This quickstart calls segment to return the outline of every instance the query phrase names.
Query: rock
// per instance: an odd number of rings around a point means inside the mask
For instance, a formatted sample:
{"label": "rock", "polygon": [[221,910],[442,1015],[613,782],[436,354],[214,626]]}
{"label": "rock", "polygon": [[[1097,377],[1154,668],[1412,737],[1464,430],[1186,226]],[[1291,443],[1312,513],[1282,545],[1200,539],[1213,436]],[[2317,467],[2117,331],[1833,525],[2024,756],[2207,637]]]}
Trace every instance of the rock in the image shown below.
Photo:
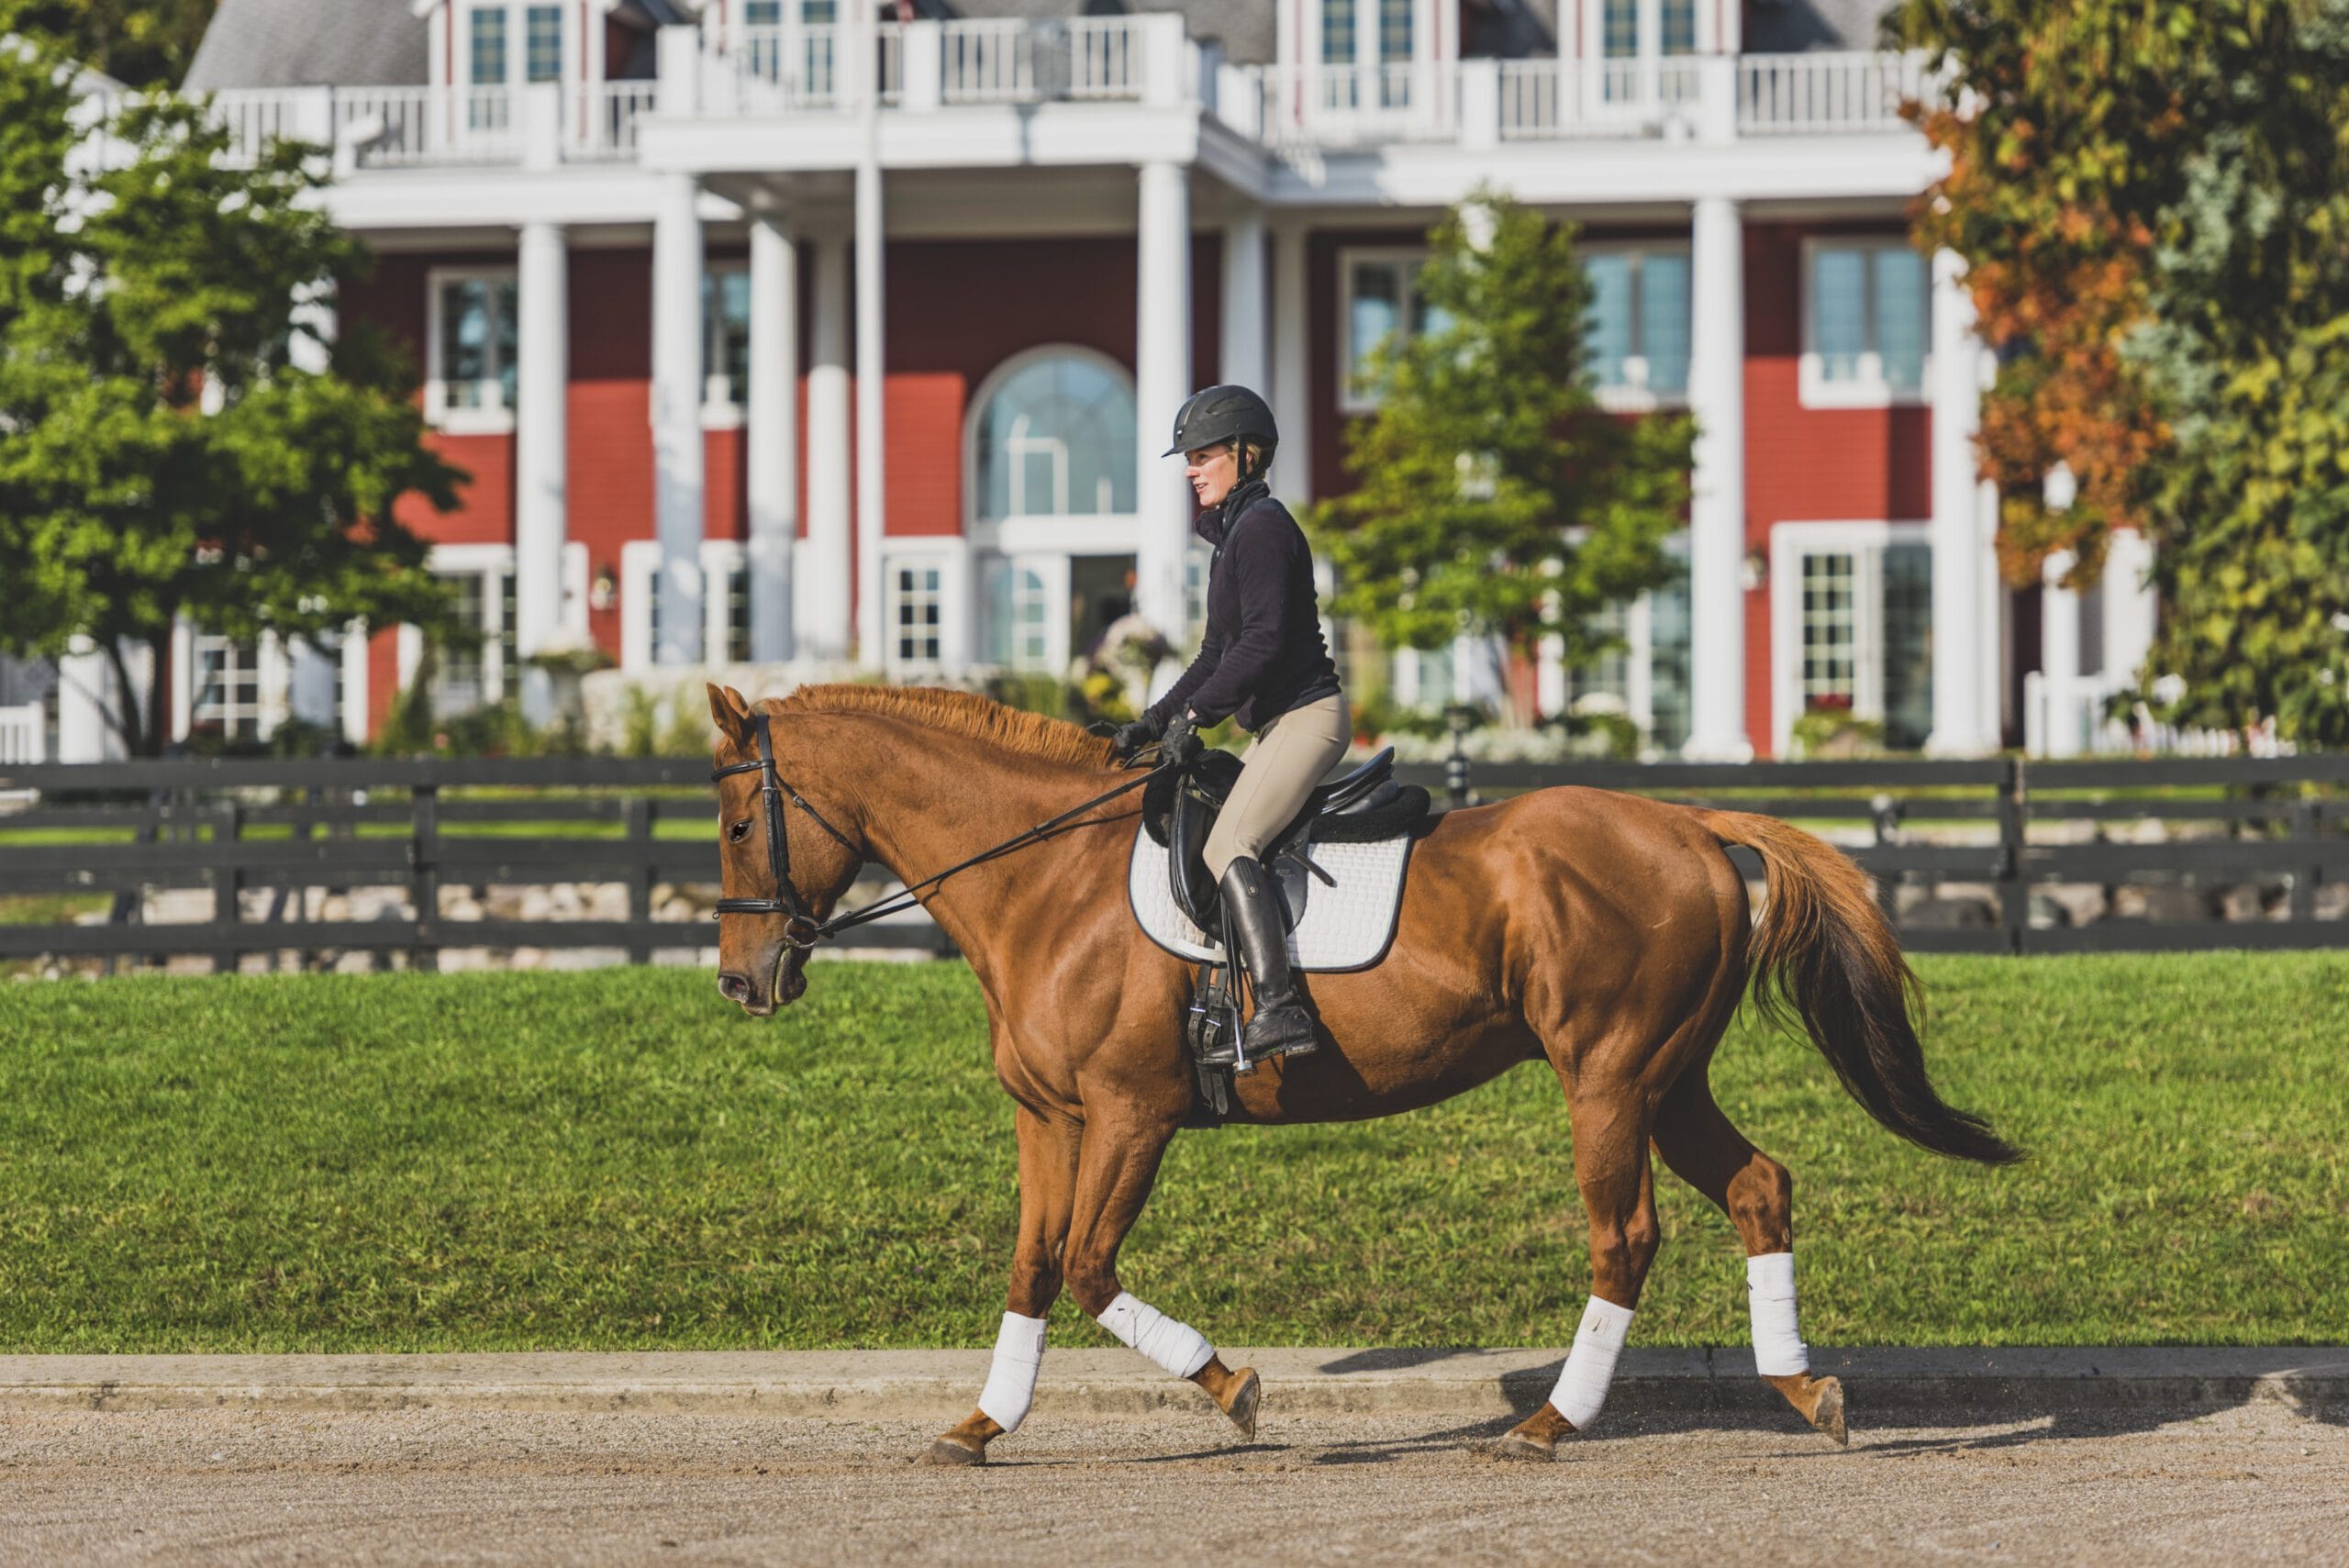
{"label": "rock", "polygon": [[484,903],[490,918],[500,920],[515,920],[522,917],[522,909],[529,889],[508,885],[493,885],[488,889]]}
{"label": "rock", "polygon": [[2235,884],[2219,890],[2211,899],[2212,911],[2221,919],[2231,922],[2256,921],[2264,917],[2264,901],[2261,891],[2257,886],[2249,884]]}
{"label": "rock", "polygon": [[2319,884],[2314,893],[2314,916],[2321,919],[2349,919],[2349,881]]}
{"label": "rock", "polygon": [[563,883],[554,884],[546,891],[554,917],[563,919],[575,919],[582,917],[584,903],[577,884]]}
{"label": "rock", "polygon": [[441,904],[441,917],[450,921],[475,922],[483,920],[485,917],[484,906],[463,890],[458,890],[455,897],[449,896],[449,891],[444,889]]}
{"label": "rock", "polygon": [[673,896],[655,906],[654,918],[664,921],[692,921],[702,912],[694,900],[684,896]]}
{"label": "rock", "polygon": [[531,887],[524,892],[516,917],[524,921],[541,921],[552,918],[554,915],[554,903],[548,890],[542,887]]}
{"label": "rock", "polygon": [[537,970],[545,966],[549,956],[547,950],[534,947],[514,949],[508,962],[508,967],[517,971]]}
{"label": "rock", "polygon": [[658,907],[671,898],[676,896],[679,891],[675,884],[668,882],[655,882],[650,890],[649,900],[652,906]]}
{"label": "rock", "polygon": [[2059,914],[2061,924],[2075,927],[2086,926],[2105,917],[2110,911],[2110,902],[2103,887],[2093,884],[2046,884],[2034,891],[2034,906],[2043,901]]}
{"label": "rock", "polygon": [[1998,924],[1998,907],[1994,902],[1976,899],[1934,896],[1919,903],[1906,917],[1904,923],[1919,929],[1988,929]]}
{"label": "rock", "polygon": [[595,884],[589,887],[586,906],[587,918],[596,920],[625,920],[628,917],[628,899],[626,884],[615,883]]}
{"label": "rock", "polygon": [[2118,919],[2140,919],[2162,922],[2190,922],[2207,919],[2209,911],[2202,895],[2191,890],[2172,886],[2126,885],[2114,890],[2110,904],[2110,917]]}

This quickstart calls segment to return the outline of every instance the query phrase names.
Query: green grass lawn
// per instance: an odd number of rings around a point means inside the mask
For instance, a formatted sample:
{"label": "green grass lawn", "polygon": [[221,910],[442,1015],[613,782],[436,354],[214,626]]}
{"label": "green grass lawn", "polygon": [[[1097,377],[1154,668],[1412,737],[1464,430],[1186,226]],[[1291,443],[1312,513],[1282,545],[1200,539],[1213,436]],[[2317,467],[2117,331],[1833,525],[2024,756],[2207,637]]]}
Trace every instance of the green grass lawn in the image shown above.
{"label": "green grass lawn", "polygon": [[[985,1345],[994,1334],[1016,1209],[1010,1106],[992,1079],[976,984],[962,966],[822,964],[805,1001],[771,1024],[739,1018],[701,972],[124,980],[0,987],[0,1351],[203,1351]],[[1819,1343],[2343,1342],[2349,1332],[2349,994],[2340,956],[1927,959],[1930,1055],[1944,1090],[2030,1149],[2028,1164],[1994,1173],[1920,1154],[1866,1120],[1805,1043],[1742,1029],[1724,1044],[1715,1079],[1732,1118],[1794,1171],[1807,1335]],[[1441,1108],[1368,1126],[1185,1133],[1121,1262],[1130,1287],[1226,1343],[1552,1344],[1570,1340],[1588,1277],[1558,1086],[1532,1066]],[[1640,1343],[1742,1342],[1744,1277],[1727,1222],[1660,1173],[1664,1241],[1633,1333]],[[1109,1342],[1063,1299],[1061,1343]]]}

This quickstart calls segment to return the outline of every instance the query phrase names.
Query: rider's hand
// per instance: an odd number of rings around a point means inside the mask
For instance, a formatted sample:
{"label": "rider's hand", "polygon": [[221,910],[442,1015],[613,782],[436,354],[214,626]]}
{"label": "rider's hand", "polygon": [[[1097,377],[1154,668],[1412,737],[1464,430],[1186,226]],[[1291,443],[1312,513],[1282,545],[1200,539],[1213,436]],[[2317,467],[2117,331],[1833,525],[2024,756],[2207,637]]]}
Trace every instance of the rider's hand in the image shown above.
{"label": "rider's hand", "polygon": [[1163,728],[1163,721],[1147,710],[1141,717],[1118,728],[1111,737],[1112,754],[1119,761],[1130,760],[1144,747],[1157,740]]}
{"label": "rider's hand", "polygon": [[1197,735],[1194,721],[1188,713],[1174,715],[1166,725],[1165,731],[1160,740],[1160,755],[1163,762],[1184,763],[1197,756],[1203,749],[1203,743]]}

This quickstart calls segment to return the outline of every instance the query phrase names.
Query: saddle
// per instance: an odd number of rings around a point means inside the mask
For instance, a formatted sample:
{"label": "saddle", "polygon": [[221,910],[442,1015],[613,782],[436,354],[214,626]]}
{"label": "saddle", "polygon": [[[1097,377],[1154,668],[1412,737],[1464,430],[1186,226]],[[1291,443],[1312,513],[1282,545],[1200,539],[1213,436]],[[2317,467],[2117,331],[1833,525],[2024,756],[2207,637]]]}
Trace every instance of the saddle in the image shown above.
{"label": "saddle", "polygon": [[[1298,812],[1268,846],[1263,861],[1280,892],[1285,926],[1293,931],[1303,917],[1314,878],[1333,885],[1331,876],[1308,857],[1311,843],[1375,842],[1407,836],[1425,819],[1432,805],[1425,788],[1399,784],[1392,777],[1394,752],[1391,746],[1337,779],[1315,788]],[[1202,858],[1204,847],[1241,772],[1241,759],[1226,751],[1207,751],[1179,773],[1156,779],[1143,790],[1143,827],[1151,839],[1169,851],[1169,884],[1177,906],[1201,931],[1219,929],[1219,894]]]}

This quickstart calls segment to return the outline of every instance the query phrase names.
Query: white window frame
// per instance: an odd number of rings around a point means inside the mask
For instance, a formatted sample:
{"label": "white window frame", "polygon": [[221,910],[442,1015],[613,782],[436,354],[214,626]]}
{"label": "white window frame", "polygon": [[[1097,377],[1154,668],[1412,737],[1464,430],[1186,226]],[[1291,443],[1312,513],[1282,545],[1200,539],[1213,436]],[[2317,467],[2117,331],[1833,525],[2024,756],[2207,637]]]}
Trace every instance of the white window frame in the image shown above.
{"label": "white window frame", "polygon": [[[1824,373],[1822,356],[1817,347],[1817,258],[1822,249],[1914,252],[1903,237],[1814,235],[1804,238],[1801,254],[1798,308],[1801,324],[1801,350],[1798,362],[1798,403],[1806,409],[1874,408],[1924,406],[1930,402],[1933,376],[1932,317],[1936,295],[1928,271],[1922,338],[1926,349],[1916,390],[1894,389],[1884,377],[1881,355],[1873,346],[1860,353],[1858,376],[1848,380],[1830,380]],[[1864,328],[1872,339],[1875,329],[1873,263],[1864,270],[1868,282],[1863,306]]]}
{"label": "white window frame", "polygon": [[495,283],[511,281],[515,285],[518,330],[519,297],[518,270],[515,265],[487,265],[434,267],[428,272],[427,375],[424,391],[426,422],[432,428],[451,435],[509,435],[515,428],[515,410],[505,404],[503,383],[494,374],[479,384],[482,398],[477,406],[452,406],[449,400],[444,346],[444,295],[448,285],[471,282]]}
{"label": "white window frame", "polygon": [[992,552],[980,555],[976,562],[982,592],[981,662],[992,665],[994,598],[990,581],[996,571],[1029,572],[1040,578],[1044,613],[1044,650],[1040,662],[1030,665],[1014,662],[996,667],[1024,673],[1054,674],[1067,669],[1073,655],[1070,633],[1071,557],[1066,553],[1025,552],[1008,554]]}
{"label": "white window frame", "polygon": [[[1646,384],[1647,361],[1636,349],[1643,338],[1646,295],[1643,279],[1647,256],[1674,255],[1690,261],[1689,318],[1693,328],[1693,254],[1691,242],[1684,240],[1597,240],[1576,247],[1582,257],[1627,255],[1635,258],[1635,271],[1643,275],[1633,286],[1633,317],[1630,339],[1635,349],[1624,361],[1626,379],[1620,383],[1594,382],[1595,396],[1602,407],[1616,413],[1642,413],[1664,407],[1684,407],[1689,399],[1687,386],[1670,395],[1657,395]],[[1691,331],[1691,362],[1695,349]]]}
{"label": "white window frame", "polygon": [[[480,705],[487,707],[519,693],[518,670],[507,669],[503,639],[505,633],[503,593],[494,589],[499,574],[513,575],[518,572],[515,547],[505,543],[436,544],[428,554],[427,570],[437,576],[476,576],[483,579],[480,658],[482,662]],[[404,690],[411,682],[415,664],[402,671],[401,684]],[[422,641],[416,643],[420,660]]]}
{"label": "white window frame", "polygon": [[[882,641],[884,672],[891,678],[953,673],[953,651],[957,644],[957,562],[950,552],[939,550],[896,550],[887,552],[883,561]],[[905,658],[898,650],[897,616],[900,599],[897,573],[907,571],[936,571],[939,616],[937,656],[932,659]]]}
{"label": "white window frame", "polygon": [[1357,263],[1390,263],[1409,268],[1401,295],[1398,338],[1407,344],[1414,333],[1410,306],[1413,282],[1431,255],[1426,246],[1397,245],[1343,248],[1338,255],[1339,314],[1335,337],[1338,409],[1343,415],[1358,415],[1375,412],[1381,405],[1378,398],[1355,387],[1353,368],[1356,358],[1352,339],[1354,273]]}
{"label": "white window frame", "polygon": [[[1023,557],[1138,553],[1141,536],[1141,519],[1137,513],[1030,514],[996,518],[981,518],[978,455],[981,417],[1003,385],[1031,363],[1043,359],[1073,356],[1090,361],[1116,376],[1132,395],[1133,379],[1126,367],[1108,356],[1084,345],[1058,342],[1036,346],[1008,357],[992,370],[965,402],[962,435],[963,536],[974,548]],[[1137,499],[1147,474],[1137,473]]]}
{"label": "white window frame", "polygon": [[1602,0],[1591,0],[1580,7],[1580,31],[1562,33],[1562,45],[1589,62],[1608,58],[1625,60],[1687,59],[1694,54],[1736,52],[1736,42],[1720,35],[1738,27],[1737,7],[1724,8],[1700,3],[1696,6],[1695,44],[1690,55],[1663,55],[1663,0],[1638,0],[1635,53],[1631,56],[1604,57],[1605,7]]}
{"label": "white window frame", "polygon": [[704,384],[701,420],[704,429],[740,428],[746,419],[750,349],[746,337],[742,372],[745,396],[738,401],[729,376],[718,365],[717,347],[723,341],[718,329],[724,289],[718,280],[725,275],[749,275],[748,260],[711,261],[706,264],[705,303],[702,315]]}
{"label": "white window frame", "polygon": [[[450,0],[452,49],[451,57],[455,87],[506,88],[514,92],[530,84],[528,73],[529,17],[533,8],[558,10],[562,17],[562,35],[558,44],[558,76],[554,80],[564,87],[575,86],[582,79],[577,52],[584,40],[591,55],[599,52],[597,37],[606,6],[579,0]],[[506,13],[506,61],[502,82],[475,83],[473,75],[473,16],[484,10]],[[591,59],[589,63],[600,72],[600,63]]]}
{"label": "white window frame", "polygon": [[1771,528],[1769,573],[1773,755],[1786,755],[1794,724],[1805,710],[1802,685],[1802,560],[1806,555],[1844,553],[1854,557],[1854,667],[1853,717],[1860,720],[1880,720],[1885,717],[1886,632],[1883,617],[1883,573],[1885,551],[1894,545],[1930,545],[1931,523],[1924,521],[1839,520],[1779,522]]}
{"label": "white window frame", "polygon": [[[663,552],[658,539],[635,539],[623,542],[619,555],[620,668],[636,673],[652,668],[654,651],[651,642],[652,605]],[[726,657],[726,586],[730,573],[749,570],[748,548],[742,539],[702,539],[696,551],[703,583],[703,624],[699,655],[703,663],[712,666],[739,662]],[[585,562],[583,549],[578,570],[582,603],[585,594]]]}

